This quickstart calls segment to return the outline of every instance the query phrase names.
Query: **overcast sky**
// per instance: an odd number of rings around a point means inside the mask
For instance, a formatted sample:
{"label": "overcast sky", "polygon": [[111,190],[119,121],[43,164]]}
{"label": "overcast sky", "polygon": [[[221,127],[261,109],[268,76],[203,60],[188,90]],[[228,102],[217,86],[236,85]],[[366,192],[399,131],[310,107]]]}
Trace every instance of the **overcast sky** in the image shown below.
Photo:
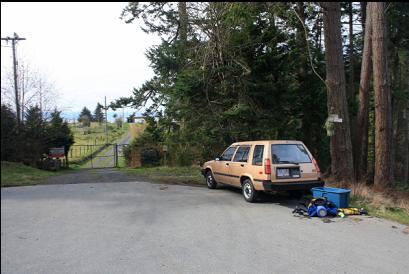
{"label": "overcast sky", "polygon": [[[122,96],[130,96],[133,87],[137,87],[154,75],[145,56],[146,49],[160,42],[158,37],[146,34],[140,29],[138,22],[127,24],[119,18],[122,10],[128,3],[1,3],[1,37],[10,36],[15,32],[21,37],[28,39],[19,43],[18,50],[18,56],[23,57],[33,66],[43,72],[54,82],[59,94],[58,104],[63,110],[78,111],[84,106],[94,109],[97,102],[103,103],[105,94],[109,102]],[[12,66],[11,48],[1,47],[1,62],[2,68]]]}

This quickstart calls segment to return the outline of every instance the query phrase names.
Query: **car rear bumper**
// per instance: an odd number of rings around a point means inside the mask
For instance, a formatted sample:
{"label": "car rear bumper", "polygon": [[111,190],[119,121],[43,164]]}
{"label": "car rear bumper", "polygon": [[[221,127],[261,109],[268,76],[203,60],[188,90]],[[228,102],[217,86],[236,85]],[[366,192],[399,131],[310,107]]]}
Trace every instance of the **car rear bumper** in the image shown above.
{"label": "car rear bumper", "polygon": [[321,187],[325,185],[325,182],[320,180],[295,182],[290,182],[280,183],[272,182],[268,180],[263,180],[262,182],[265,191],[274,191],[295,190],[308,190],[314,187]]}

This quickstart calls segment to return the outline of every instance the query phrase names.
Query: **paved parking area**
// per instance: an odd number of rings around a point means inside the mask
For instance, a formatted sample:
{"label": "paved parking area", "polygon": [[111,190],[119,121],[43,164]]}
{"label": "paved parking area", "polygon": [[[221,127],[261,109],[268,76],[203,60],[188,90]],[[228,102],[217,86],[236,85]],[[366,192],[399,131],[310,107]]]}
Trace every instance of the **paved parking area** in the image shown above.
{"label": "paved parking area", "polygon": [[245,202],[239,192],[227,188],[214,190],[198,187],[153,184],[146,182],[123,182],[113,183],[42,185],[1,189],[1,273],[409,273],[409,235],[402,232],[408,227],[376,218],[361,217],[357,218],[337,219],[329,223],[324,223],[319,219],[296,218],[290,213],[297,202],[277,197],[271,197],[262,203],[250,204]]}

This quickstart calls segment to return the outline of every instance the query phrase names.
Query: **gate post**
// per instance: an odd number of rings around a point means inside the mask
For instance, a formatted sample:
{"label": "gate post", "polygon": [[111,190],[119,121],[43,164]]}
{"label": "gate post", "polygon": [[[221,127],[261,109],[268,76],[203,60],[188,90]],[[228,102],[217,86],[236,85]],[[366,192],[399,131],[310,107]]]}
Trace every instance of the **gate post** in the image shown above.
{"label": "gate post", "polygon": [[118,167],[118,144],[115,144],[114,148],[115,146],[115,152],[114,154],[115,160],[114,159],[115,167]]}

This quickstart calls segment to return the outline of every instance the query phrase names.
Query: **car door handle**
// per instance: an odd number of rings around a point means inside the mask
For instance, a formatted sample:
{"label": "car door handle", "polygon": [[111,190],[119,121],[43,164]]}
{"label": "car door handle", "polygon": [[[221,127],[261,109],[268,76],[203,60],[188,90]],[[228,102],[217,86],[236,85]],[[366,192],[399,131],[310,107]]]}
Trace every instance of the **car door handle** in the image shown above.
{"label": "car door handle", "polygon": [[227,167],[229,164],[230,163],[226,163]]}
{"label": "car door handle", "polygon": [[239,165],[242,167],[244,167],[244,164]]}

